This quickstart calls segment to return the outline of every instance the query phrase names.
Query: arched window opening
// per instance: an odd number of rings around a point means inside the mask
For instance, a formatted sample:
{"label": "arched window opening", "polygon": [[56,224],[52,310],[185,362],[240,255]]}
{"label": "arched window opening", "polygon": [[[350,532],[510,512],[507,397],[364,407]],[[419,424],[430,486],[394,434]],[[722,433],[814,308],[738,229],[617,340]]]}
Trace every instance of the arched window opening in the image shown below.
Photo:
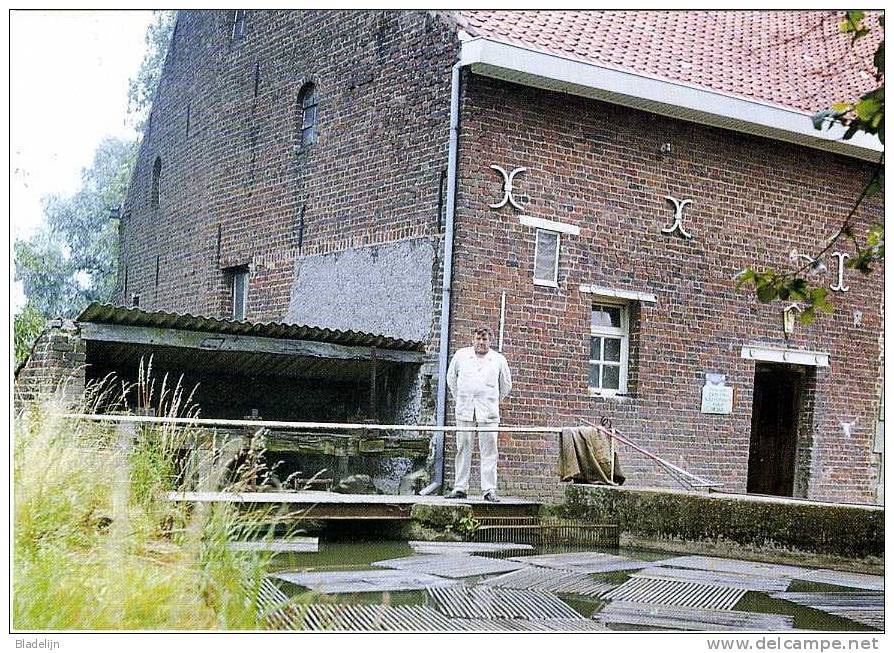
{"label": "arched window opening", "polygon": [[160,181],[162,166],[162,162],[160,157],[156,157],[153,168],[151,189],[150,198],[150,207],[156,210],[159,206],[160,186]]}
{"label": "arched window opening", "polygon": [[233,13],[233,19],[232,40],[240,40],[244,37],[245,31],[245,20],[246,10],[235,10]]}
{"label": "arched window opening", "polygon": [[301,112],[301,145],[307,145],[313,143],[316,138],[317,107],[318,101],[317,95],[315,87],[311,82],[304,85],[299,93],[298,101]]}

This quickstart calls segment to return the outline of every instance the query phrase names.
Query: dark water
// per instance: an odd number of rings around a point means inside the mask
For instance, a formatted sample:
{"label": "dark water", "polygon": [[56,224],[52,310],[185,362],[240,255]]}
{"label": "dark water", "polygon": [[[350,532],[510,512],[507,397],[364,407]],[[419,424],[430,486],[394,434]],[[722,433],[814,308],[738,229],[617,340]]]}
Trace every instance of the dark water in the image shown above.
{"label": "dark water", "polygon": [[[274,558],[275,569],[285,571],[328,571],[381,569],[371,566],[373,562],[412,555],[413,551],[406,541],[376,539],[364,540],[360,539],[331,541],[321,539],[318,553],[284,554]],[[871,629],[865,625],[786,601],[771,598],[764,592],[747,592],[735,606],[735,610],[794,616],[795,629],[829,631],[866,631]],[[426,593],[420,591],[346,594],[342,595],[313,596],[304,589],[288,583],[282,583],[282,590],[295,598],[327,602],[361,604],[422,605],[426,604]],[[527,552],[523,555],[577,551],[598,551],[644,560],[658,560],[676,555],[633,549],[615,549],[546,547]],[[562,600],[585,617],[590,617],[605,604],[598,599],[571,595],[559,595]],[[789,592],[826,591],[860,591],[849,588],[795,580],[789,588]],[[593,574],[594,578],[621,584],[632,572]],[[495,554],[494,557],[509,557],[522,554],[514,552],[506,555]],[[619,630],[645,628],[637,627],[612,626]],[[481,579],[473,577],[462,581],[471,584]]]}

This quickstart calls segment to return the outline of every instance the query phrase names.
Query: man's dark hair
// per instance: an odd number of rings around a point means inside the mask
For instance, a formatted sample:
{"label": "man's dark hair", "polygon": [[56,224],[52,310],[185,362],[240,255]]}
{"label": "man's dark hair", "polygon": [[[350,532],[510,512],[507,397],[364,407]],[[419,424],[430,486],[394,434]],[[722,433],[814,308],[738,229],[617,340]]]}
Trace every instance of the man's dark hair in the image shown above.
{"label": "man's dark hair", "polygon": [[489,327],[485,326],[479,326],[474,329],[474,335],[477,336],[486,334],[489,339],[493,339],[493,332]]}

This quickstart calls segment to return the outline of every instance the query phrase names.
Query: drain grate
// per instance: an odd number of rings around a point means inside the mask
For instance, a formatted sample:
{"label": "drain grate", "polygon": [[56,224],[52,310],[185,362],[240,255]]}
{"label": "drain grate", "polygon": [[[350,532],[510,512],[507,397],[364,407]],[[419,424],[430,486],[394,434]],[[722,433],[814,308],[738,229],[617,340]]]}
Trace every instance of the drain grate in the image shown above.
{"label": "drain grate", "polygon": [[739,573],[668,567],[651,567],[632,575],[638,578],[644,578],[693,583],[705,585],[721,586],[761,592],[780,591],[786,590],[791,582],[789,578],[777,577],[765,577]]}
{"label": "drain grate", "polygon": [[579,614],[553,594],[529,590],[507,589],[484,586],[469,587],[460,585],[430,588],[426,590],[439,611],[450,617],[469,619],[525,619],[538,621],[546,619],[581,619]]}
{"label": "drain grate", "polygon": [[680,606],[666,606],[620,601],[616,601],[609,604],[593,617],[604,623],[645,626],[653,628],[695,631],[709,631],[720,630],[745,631],[749,630],[771,632],[794,629],[794,620],[792,616],[686,607]]}
{"label": "drain grate", "polygon": [[884,594],[880,592],[780,592],[771,594],[772,598],[783,599],[801,605],[846,618],[880,630],[884,630]]}
{"label": "drain grate", "polygon": [[294,630],[296,626],[292,612],[293,606],[288,605],[289,599],[269,578],[265,577],[261,581],[260,587],[256,603],[259,615],[268,628],[279,630]]}
{"label": "drain grate", "polygon": [[490,620],[482,619],[454,619],[450,620],[452,628],[459,631],[472,632],[570,632],[593,631],[607,632],[608,628],[599,622],[587,619],[579,618],[577,619],[547,619],[541,620],[497,619]]}
{"label": "drain grate", "polygon": [[346,604],[319,604],[308,606],[304,611],[300,629],[310,631],[362,631],[367,632],[386,631],[395,632],[456,631],[456,627],[448,618],[431,608],[424,606],[356,605]]}
{"label": "drain grate", "polygon": [[705,585],[689,582],[673,580],[633,577],[604,595],[603,599],[642,603],[704,608],[719,610],[730,610],[747,593],[745,589],[712,585]]}
{"label": "drain grate", "polygon": [[479,585],[519,589],[525,589],[548,592],[574,594],[593,597],[599,597],[615,587],[612,584],[595,580],[586,574],[555,569],[531,567],[518,570],[482,581]]}
{"label": "drain grate", "polygon": [[577,520],[549,518],[543,519],[536,517],[479,517],[480,525],[473,535],[473,540],[480,542],[513,542],[541,546],[592,546],[602,548],[619,548],[619,526],[615,524],[595,524]]}

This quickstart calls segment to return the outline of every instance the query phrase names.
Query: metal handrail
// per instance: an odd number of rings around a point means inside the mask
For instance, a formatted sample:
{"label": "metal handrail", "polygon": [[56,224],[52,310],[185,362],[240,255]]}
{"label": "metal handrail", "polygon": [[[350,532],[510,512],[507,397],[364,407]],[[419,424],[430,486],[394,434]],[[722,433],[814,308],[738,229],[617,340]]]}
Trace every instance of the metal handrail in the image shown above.
{"label": "metal handrail", "polygon": [[[265,428],[326,429],[349,429],[373,431],[463,432],[485,432],[495,430],[491,425],[482,427],[423,425],[308,422],[244,419],[224,419],[189,417],[160,417],[140,415],[63,413],[57,416],[64,418],[125,423],[146,423],[203,426],[219,426]],[[602,417],[600,426],[585,420],[580,420],[609,438],[611,449],[611,479],[614,479],[614,461],[615,441],[628,446],[642,454],[655,463],[685,488],[691,490],[719,487],[724,484],[697,476],[664,459],[616,432],[608,418]],[[560,435],[565,427],[505,426],[500,425],[498,431],[512,433],[535,433]]]}

